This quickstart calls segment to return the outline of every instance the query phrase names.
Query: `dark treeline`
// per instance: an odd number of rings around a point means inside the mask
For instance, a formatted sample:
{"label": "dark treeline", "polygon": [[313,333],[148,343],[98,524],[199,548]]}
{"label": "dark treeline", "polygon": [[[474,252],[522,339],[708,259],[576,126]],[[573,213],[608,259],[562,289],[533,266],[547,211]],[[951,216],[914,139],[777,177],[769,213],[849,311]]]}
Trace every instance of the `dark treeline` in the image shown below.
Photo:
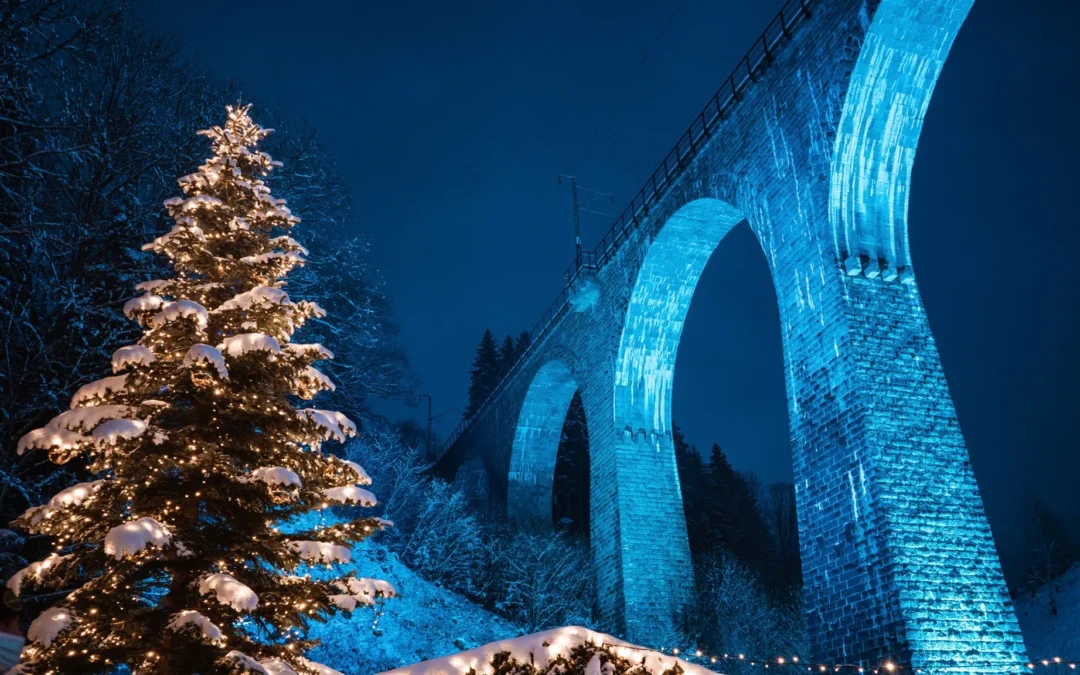
{"label": "dark treeline", "polygon": [[[141,28],[133,6],[124,0],[0,0],[0,444],[0,521],[5,522],[71,482],[81,469],[73,464],[58,471],[39,453],[15,454],[16,440],[68,407],[69,398],[78,386],[109,372],[112,351],[138,335],[120,309],[137,283],[157,277],[160,271],[152,255],[140,246],[171,227],[162,201],[178,192],[176,177],[191,171],[209,154],[208,143],[194,132],[220,121],[226,104],[249,100],[237,83],[217,78],[200,65],[179,56],[179,44]],[[310,250],[308,266],[294,274],[289,291],[294,297],[315,299],[335,317],[334,325],[313,321],[305,338],[324,343],[338,355],[329,368],[339,387],[324,403],[362,420],[370,397],[406,397],[412,382],[405,356],[398,347],[382,285],[366,261],[366,243],[355,236],[357,215],[347,187],[315,131],[303,121],[289,120],[254,101],[257,121],[279,131],[267,138],[266,149],[284,162],[271,184],[305,220],[297,235]]]}
{"label": "dark treeline", "polygon": [[[674,451],[680,480],[689,541],[695,572],[694,586],[699,600],[683,620],[683,635],[664,638],[697,644],[719,652],[772,653],[799,652],[805,640],[800,599],[802,582],[794,488],[791,483],[762,484],[755,474],[736,471],[719,445],[714,443],[707,458],[687,441],[676,424],[673,431]],[[580,391],[571,399],[564,422],[556,461],[552,501],[552,520],[558,537],[571,543],[588,541],[590,522],[590,463],[588,426]],[[489,329],[484,333],[477,348],[471,373],[467,416],[475,413],[529,344],[527,332],[517,339],[507,337],[500,343]]]}
{"label": "dark treeline", "polygon": [[500,344],[490,330],[485,331],[477,348],[470,375],[469,400],[464,417],[470,417],[480,408],[520,356],[526,351],[530,343],[529,333],[525,330],[516,338],[507,335]]}

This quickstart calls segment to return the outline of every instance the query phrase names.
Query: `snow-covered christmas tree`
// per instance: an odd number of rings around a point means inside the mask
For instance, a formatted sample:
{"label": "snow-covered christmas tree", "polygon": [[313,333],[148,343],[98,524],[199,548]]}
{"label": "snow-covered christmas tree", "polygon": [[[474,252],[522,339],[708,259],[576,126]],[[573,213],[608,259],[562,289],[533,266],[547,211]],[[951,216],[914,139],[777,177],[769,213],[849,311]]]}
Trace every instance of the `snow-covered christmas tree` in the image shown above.
{"label": "snow-covered christmas tree", "polygon": [[302,638],[307,624],[394,594],[388,583],[349,576],[330,582],[299,575],[308,566],[348,563],[353,544],[387,524],[374,517],[287,533],[279,526],[336,504],[375,505],[362,467],[320,452],[321,443],[355,434],[354,424],[338,412],[293,406],[335,386],[312,363],[333,357],[322,345],[290,342],[295,330],[323,312],[315,303],[289,300],[283,278],[304,260],[305,248],[287,234],[299,221],[262,181],[277,163],[256,147],[270,131],[256,125],[246,106],[229,107],[227,124],[200,132],[211,139],[214,155],[193,174],[178,179],[184,195],[164,202],[176,225],[144,248],[167,255],[174,277],[142,283],[124,311],[144,329],[138,344],[118,348],[111,361],[115,374],[78,389],[68,410],[19,440],[19,451],[45,451],[59,464],[82,455],[96,480],[75,485],[25,513],[15,524],[54,537],[56,551],[18,573],[7,585],[17,594],[35,586],[73,590],[31,624],[24,661],[36,673],[337,673],[302,656],[312,643]]}

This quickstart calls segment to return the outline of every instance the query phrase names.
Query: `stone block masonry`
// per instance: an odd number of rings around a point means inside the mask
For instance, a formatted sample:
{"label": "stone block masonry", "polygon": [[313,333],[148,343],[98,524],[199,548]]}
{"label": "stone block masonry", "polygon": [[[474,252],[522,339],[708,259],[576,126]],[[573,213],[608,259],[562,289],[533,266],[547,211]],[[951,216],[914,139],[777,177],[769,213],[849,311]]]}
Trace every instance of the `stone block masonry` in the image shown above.
{"label": "stone block masonry", "polygon": [[514,518],[550,520],[552,477],[559,436],[571,396],[580,391],[585,408],[591,455],[591,543],[598,573],[599,603],[608,629],[645,644],[663,634],[692,596],[693,579],[671,434],[671,398],[678,338],[699,277],[713,250],[732,227],[749,224],[769,263],[780,309],[807,616],[814,660],[878,665],[885,659],[911,664],[927,673],[1025,673],[1025,651],[959,426],[918,289],[906,231],[910,177],[924,114],[950,47],[972,0],[792,0],[786,6],[785,30],[730,104],[668,169],[662,187],[600,253],[601,265],[580,272],[568,301],[440,461],[439,470],[451,477],[464,462],[485,468],[487,490]]}

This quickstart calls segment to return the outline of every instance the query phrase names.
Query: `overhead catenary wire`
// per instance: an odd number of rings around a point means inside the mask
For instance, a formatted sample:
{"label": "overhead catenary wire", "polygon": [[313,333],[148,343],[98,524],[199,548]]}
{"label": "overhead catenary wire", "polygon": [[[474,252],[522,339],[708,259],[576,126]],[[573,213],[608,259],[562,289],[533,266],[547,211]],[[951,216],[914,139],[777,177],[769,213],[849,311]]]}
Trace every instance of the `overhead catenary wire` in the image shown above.
{"label": "overhead catenary wire", "polygon": [[609,119],[636,80],[641,70],[652,54],[686,0],[679,0],[662,27],[656,37],[613,103],[608,109],[572,163],[570,170],[573,171],[577,163],[585,153]]}

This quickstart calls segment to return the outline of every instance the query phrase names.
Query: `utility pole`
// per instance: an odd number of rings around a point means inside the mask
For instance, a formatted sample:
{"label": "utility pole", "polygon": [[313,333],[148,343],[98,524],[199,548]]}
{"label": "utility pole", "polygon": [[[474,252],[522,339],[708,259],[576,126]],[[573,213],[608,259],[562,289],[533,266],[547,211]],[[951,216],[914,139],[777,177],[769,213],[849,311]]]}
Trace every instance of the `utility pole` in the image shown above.
{"label": "utility pole", "polygon": [[603,213],[580,208],[605,198],[614,203],[614,195],[610,193],[600,193],[587,188],[583,189],[598,196],[583,203],[579,203],[578,184],[575,176],[559,174],[558,179],[559,185],[565,180],[569,180],[571,184],[573,211],[573,220],[575,240],[575,270],[580,270],[583,263],[583,254],[580,229],[580,218],[579,213],[583,210],[601,215],[609,215]]}
{"label": "utility pole", "polygon": [[432,443],[433,436],[432,425],[433,421],[432,410],[432,396],[429,394],[420,394],[418,398],[427,398],[428,402],[427,417],[427,427],[426,431],[427,441],[427,453],[428,461],[434,461]]}

